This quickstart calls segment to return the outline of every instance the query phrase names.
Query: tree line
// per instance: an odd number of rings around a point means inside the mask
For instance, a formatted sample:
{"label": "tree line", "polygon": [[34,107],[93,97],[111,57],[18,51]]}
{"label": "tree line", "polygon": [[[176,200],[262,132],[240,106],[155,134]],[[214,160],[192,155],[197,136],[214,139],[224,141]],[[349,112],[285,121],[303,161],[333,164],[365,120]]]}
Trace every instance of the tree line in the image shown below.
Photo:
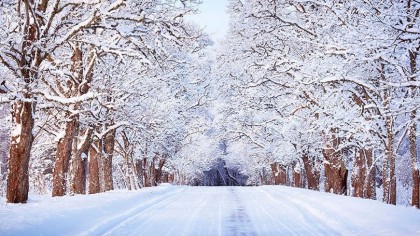
{"label": "tree line", "polygon": [[335,1],[231,0],[228,8],[231,19],[229,32],[219,52],[217,65],[220,75],[220,101],[229,101],[228,105],[220,107],[226,125],[221,128],[230,144],[231,161],[238,165],[251,158],[251,164],[246,167],[257,183],[267,183],[284,184],[371,199],[381,198],[383,202],[396,205],[398,194],[410,189],[411,193],[399,202],[411,201],[412,206],[419,207],[419,180],[418,159],[419,151],[418,110],[420,105],[419,92],[419,25],[420,4],[415,1]]}
{"label": "tree line", "polygon": [[[8,1],[0,2],[0,65],[2,137],[7,136],[3,130],[10,130],[10,143],[2,139],[1,148],[9,146],[8,161],[1,166],[0,174],[7,172],[7,198],[9,202],[26,202],[30,186],[56,196],[102,192],[117,188],[135,189],[155,185],[161,181],[195,185],[228,183],[246,185],[279,184],[379,200],[390,204],[407,203],[419,208],[419,136],[417,111],[420,106],[418,73],[420,28],[419,22],[420,6],[417,1],[341,1],[229,0],[228,11],[230,17],[229,30],[223,41],[211,49],[212,41],[197,26],[185,20],[185,16],[196,13],[199,1],[171,0],[148,1],[132,0],[98,1],[46,0]],[[13,116],[5,115],[9,108]]]}
{"label": "tree line", "polygon": [[[128,188],[155,185],[163,167],[166,156],[174,152],[173,147],[183,139],[183,127],[187,122],[184,108],[195,100],[195,93],[182,92],[189,83],[185,78],[186,71],[193,70],[194,61],[198,60],[200,50],[210,43],[209,38],[195,25],[184,20],[184,16],[196,12],[197,0],[181,1],[164,0],[160,1],[112,0],[108,1],[39,0],[14,1],[7,0],[0,3],[0,47],[2,108],[11,110],[11,116],[2,117],[4,123],[11,124],[8,158],[7,189],[7,201],[11,203],[24,203],[28,200],[29,180],[39,187],[46,184],[45,178],[49,178],[50,186],[43,186],[52,191],[52,196],[62,196],[68,194],[96,193],[111,190],[118,184]],[[118,175],[124,180],[120,183],[112,183]],[[114,156],[118,156],[117,163],[113,163]],[[142,181],[136,178],[142,176]]]}

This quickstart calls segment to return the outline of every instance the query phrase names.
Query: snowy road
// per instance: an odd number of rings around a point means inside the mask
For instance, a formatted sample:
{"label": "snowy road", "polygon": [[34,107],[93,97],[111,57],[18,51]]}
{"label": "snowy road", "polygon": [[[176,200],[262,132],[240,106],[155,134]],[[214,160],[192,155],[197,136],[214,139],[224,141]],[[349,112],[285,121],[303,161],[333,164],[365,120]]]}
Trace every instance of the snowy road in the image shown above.
{"label": "snowy road", "polygon": [[95,195],[57,198],[35,197],[26,205],[6,205],[3,198],[0,208],[0,235],[420,235],[420,211],[412,208],[390,206],[374,201],[339,196],[330,194],[279,186],[245,187],[202,187],[162,186],[133,192],[119,191]]}

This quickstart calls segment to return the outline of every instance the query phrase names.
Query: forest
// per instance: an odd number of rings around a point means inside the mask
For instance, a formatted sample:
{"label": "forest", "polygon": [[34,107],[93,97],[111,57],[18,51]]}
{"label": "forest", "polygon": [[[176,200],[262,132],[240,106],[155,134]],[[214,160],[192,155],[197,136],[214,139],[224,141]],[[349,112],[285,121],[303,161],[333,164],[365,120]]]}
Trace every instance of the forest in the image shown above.
{"label": "forest", "polygon": [[99,193],[117,189],[133,190],[165,183],[200,186],[241,185],[284,185],[380,201],[389,204],[419,207],[420,193],[419,159],[420,87],[419,71],[420,59],[420,2],[416,0],[229,0],[228,11],[230,18],[228,34],[216,45],[210,36],[187,17],[198,12],[199,0],[1,0],[0,5],[0,196],[5,196],[8,203],[26,203],[30,193],[58,196]]}

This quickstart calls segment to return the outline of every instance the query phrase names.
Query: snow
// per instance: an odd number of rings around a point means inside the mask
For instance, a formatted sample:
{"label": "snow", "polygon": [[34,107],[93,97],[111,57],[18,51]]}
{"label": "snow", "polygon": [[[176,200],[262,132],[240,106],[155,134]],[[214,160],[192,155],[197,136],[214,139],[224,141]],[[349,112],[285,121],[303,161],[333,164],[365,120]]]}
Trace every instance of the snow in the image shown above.
{"label": "snow", "polygon": [[98,10],[96,9],[94,9],[93,13],[86,19],[82,21],[78,24],[72,27],[66,35],[59,41],[61,43],[57,43],[60,45],[67,41],[68,40],[72,37],[78,32],[84,28],[88,26],[94,22],[96,17],[97,17]]}
{"label": "snow", "polygon": [[123,4],[124,4],[124,1],[122,0],[118,0],[116,1],[109,6],[108,11],[109,12],[113,11],[119,7]]}
{"label": "snow", "polygon": [[[20,137],[20,136],[22,132],[22,128],[21,124],[17,123],[15,123],[12,130],[11,135],[13,137]],[[20,141],[15,141],[18,142]]]}
{"label": "snow", "polygon": [[415,235],[420,233],[420,212],[413,208],[387,205],[373,200],[368,200],[281,186],[241,187],[195,187],[163,185],[155,188],[147,188],[136,191],[125,191],[120,190],[94,195],[53,198],[44,196],[30,196],[29,204],[5,204],[5,198],[1,198],[0,217],[0,235],[146,235],[293,235]]}
{"label": "snow", "polygon": [[78,103],[96,98],[96,97],[100,95],[92,92],[89,92],[80,96],[79,96],[68,98],[46,94],[44,92],[43,97],[44,95],[45,99],[63,104],[68,105]]}

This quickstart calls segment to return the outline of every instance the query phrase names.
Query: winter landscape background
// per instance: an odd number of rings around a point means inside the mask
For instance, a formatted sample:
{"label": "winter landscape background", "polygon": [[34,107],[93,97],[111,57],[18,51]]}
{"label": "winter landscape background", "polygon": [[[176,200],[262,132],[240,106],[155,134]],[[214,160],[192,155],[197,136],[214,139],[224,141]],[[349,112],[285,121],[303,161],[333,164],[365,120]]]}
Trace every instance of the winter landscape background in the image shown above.
{"label": "winter landscape background", "polygon": [[[220,31],[204,26],[215,6],[206,1],[200,15],[200,1],[196,0],[1,0],[0,6],[0,234],[135,234],[142,231],[152,234],[196,234],[204,231],[211,235],[308,234],[419,234],[418,220],[420,203],[419,176],[419,96],[420,2],[412,0],[395,1],[227,0],[228,25],[224,28],[222,15],[213,15]],[[166,223],[172,226],[168,231],[160,231],[158,225]],[[65,223],[71,219],[77,226],[71,232]],[[176,202],[187,207],[177,209]]]}

